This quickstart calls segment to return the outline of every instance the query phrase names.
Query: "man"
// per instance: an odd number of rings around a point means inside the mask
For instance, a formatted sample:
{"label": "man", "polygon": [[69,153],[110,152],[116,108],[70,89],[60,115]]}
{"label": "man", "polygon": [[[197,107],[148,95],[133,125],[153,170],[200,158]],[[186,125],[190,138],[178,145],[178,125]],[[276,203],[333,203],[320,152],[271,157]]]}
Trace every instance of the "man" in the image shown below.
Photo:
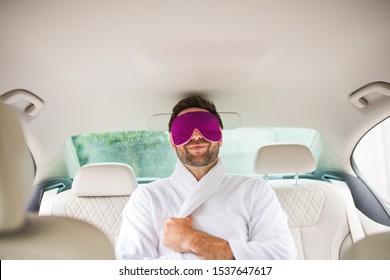
{"label": "man", "polygon": [[116,248],[117,259],[219,259],[223,260],[236,259],[296,259],[295,245],[287,225],[287,217],[282,210],[274,192],[267,182],[259,178],[225,174],[224,164],[218,156],[222,141],[222,121],[212,102],[199,96],[192,96],[182,100],[174,107],[169,126],[171,144],[178,158],[174,172],[169,178],[158,180],[135,190],[124,210],[122,226]]}

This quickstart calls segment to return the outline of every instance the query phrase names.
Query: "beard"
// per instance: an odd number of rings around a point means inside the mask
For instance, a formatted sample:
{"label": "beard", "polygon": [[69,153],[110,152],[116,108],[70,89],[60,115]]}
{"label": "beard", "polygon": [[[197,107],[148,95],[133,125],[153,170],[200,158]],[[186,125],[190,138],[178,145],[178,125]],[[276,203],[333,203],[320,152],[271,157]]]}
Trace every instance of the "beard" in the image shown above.
{"label": "beard", "polygon": [[[179,159],[183,164],[194,167],[202,167],[207,166],[212,163],[215,162],[218,157],[219,153],[219,149],[220,147],[219,143],[211,143],[207,141],[203,140],[199,141],[192,141],[187,144],[182,148],[178,149],[177,147],[176,149],[176,153]],[[207,151],[202,154],[198,155],[194,155],[189,152],[187,147],[193,144],[208,144]]]}

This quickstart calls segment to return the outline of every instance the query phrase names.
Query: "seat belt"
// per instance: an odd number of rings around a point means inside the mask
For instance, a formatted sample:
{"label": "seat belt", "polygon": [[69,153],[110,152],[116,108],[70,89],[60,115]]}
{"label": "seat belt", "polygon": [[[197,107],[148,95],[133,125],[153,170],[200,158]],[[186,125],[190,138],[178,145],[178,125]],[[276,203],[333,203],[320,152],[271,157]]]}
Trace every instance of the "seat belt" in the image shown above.
{"label": "seat belt", "polygon": [[352,195],[349,188],[345,182],[336,180],[329,180],[335,185],[337,185],[338,189],[340,192],[343,199],[346,211],[348,223],[349,223],[350,230],[353,243],[355,243],[364,238],[365,236],[364,230],[357,212],[358,211],[354,203]]}

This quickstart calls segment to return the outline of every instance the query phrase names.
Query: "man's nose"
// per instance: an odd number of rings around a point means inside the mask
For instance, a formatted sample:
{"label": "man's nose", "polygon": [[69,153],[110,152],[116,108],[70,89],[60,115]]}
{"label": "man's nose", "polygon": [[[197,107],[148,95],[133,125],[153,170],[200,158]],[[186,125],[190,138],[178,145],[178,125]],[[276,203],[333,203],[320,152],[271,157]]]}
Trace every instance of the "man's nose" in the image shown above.
{"label": "man's nose", "polygon": [[195,129],[191,137],[191,141],[192,140],[194,141],[203,139],[203,137],[199,131],[197,130],[199,129]]}

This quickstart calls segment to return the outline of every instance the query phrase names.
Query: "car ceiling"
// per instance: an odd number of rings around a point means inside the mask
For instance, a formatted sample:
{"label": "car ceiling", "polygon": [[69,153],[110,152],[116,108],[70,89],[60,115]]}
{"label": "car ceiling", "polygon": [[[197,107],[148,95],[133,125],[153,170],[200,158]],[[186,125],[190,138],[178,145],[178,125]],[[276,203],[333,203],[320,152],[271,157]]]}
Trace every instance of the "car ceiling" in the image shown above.
{"label": "car ceiling", "polygon": [[186,92],[195,91],[207,93],[214,101],[219,111],[240,113],[241,126],[294,126],[315,128],[322,133],[326,141],[340,157],[348,157],[355,142],[370,126],[389,115],[390,97],[372,101],[366,109],[358,109],[349,102],[349,95],[364,85],[379,81],[390,82],[390,0],[275,1],[217,0],[177,1],[138,1],[120,0],[102,1],[0,0],[0,95],[16,89],[25,89],[44,101],[44,108],[37,116],[31,117],[19,113],[31,149],[39,167],[49,163],[69,136],[86,132],[147,129],[151,115],[170,112],[171,108]]}

